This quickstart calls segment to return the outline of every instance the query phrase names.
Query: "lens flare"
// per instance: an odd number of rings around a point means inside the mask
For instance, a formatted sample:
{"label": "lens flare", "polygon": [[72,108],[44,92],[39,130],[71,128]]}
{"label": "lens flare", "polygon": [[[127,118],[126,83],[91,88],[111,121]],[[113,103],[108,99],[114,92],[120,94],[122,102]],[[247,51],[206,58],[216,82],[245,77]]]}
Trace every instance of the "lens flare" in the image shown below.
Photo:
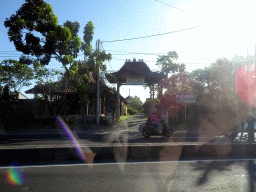
{"label": "lens flare", "polygon": [[61,127],[64,131],[66,135],[69,139],[75,148],[78,154],[82,161],[85,161],[87,163],[92,163],[96,154],[91,151],[88,147],[84,148],[84,152],[81,148],[76,138],[72,132],[61,117],[57,116],[56,117],[57,121]]}
{"label": "lens flare", "polygon": [[6,178],[8,183],[12,185],[21,185],[25,183],[24,177],[25,179],[23,169],[17,167],[13,167],[9,169],[8,170],[6,173]]}
{"label": "lens flare", "polygon": [[251,105],[252,105],[256,106],[256,85],[255,87],[256,79],[256,69],[255,65],[246,65],[238,70],[236,74],[236,82],[235,80],[236,91],[239,97],[240,98],[245,102]]}
{"label": "lens flare", "polygon": [[81,159],[81,160],[85,161],[85,159],[86,161],[85,156],[78,142],[73,134],[69,128],[65,123],[61,117],[58,116],[56,117],[57,121],[65,133],[66,135],[69,139],[75,148],[78,154]]}

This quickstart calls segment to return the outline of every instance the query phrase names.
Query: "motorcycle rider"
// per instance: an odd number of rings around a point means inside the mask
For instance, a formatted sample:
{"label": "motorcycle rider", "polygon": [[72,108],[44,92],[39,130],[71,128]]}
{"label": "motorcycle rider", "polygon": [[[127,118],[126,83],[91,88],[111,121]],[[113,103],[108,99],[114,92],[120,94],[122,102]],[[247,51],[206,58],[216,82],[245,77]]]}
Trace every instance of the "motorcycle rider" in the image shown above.
{"label": "motorcycle rider", "polygon": [[157,125],[157,129],[158,133],[160,133],[161,135],[162,129],[162,123],[160,123],[161,119],[158,118],[155,113],[156,113],[157,110],[155,109],[154,108],[151,112],[150,119],[151,123],[155,125]]}

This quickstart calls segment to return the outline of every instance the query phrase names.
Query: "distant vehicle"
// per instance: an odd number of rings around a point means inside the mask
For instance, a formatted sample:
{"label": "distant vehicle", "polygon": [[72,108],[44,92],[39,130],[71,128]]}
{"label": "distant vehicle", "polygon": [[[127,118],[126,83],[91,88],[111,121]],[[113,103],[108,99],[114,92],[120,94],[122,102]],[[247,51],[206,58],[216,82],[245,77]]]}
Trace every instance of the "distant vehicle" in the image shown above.
{"label": "distant vehicle", "polygon": [[151,135],[171,137],[173,135],[173,131],[170,126],[169,128],[168,126],[165,122],[164,124],[164,120],[161,121],[162,125],[162,133],[158,133],[157,128],[155,125],[151,124],[147,124],[141,125],[139,128],[140,133],[141,131],[142,136],[146,137],[144,138],[149,138]]}

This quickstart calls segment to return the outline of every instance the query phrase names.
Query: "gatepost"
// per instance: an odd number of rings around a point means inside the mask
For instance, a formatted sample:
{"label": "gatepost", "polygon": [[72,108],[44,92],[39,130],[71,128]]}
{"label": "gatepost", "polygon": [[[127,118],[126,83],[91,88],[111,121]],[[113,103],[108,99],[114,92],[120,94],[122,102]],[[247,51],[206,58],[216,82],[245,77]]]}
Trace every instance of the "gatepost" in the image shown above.
{"label": "gatepost", "polygon": [[150,94],[151,102],[150,109],[152,109],[156,106],[152,102],[154,99],[154,84],[158,83],[160,80],[166,77],[165,75],[160,73],[154,72],[153,73],[142,59],[136,60],[134,57],[133,61],[127,59],[125,63],[119,71],[110,74],[106,74],[106,77],[110,83],[117,83],[117,91],[116,110],[115,121],[118,121],[120,117],[120,97],[119,92],[121,84],[122,85],[150,85]]}

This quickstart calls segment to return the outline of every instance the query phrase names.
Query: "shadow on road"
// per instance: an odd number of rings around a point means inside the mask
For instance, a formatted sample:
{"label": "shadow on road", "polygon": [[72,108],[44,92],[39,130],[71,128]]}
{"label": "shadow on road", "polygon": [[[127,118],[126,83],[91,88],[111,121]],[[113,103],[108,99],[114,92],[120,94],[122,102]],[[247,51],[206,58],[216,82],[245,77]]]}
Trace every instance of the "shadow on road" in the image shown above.
{"label": "shadow on road", "polygon": [[[244,158],[251,158],[250,150],[254,150],[254,142],[255,144],[254,135],[254,131],[250,132],[248,130],[248,135],[244,134],[244,129],[243,125],[246,123],[241,123],[242,127],[238,132],[238,126],[231,130],[221,135],[224,136],[223,137],[214,141],[213,139],[209,142],[217,145],[213,145],[212,153],[219,157],[231,158],[235,158],[237,159],[241,157]],[[194,171],[203,171],[202,175],[197,179],[196,185],[203,185],[207,183],[210,179],[210,173],[216,171],[220,172],[229,171],[232,164],[236,163],[240,163],[242,161],[226,161],[219,161],[203,162],[201,161],[194,165]],[[256,185],[256,165],[254,160],[248,160],[245,168],[248,172],[248,187],[249,191],[254,192]],[[218,143],[225,142],[227,147],[225,152],[218,147]],[[251,119],[249,116],[248,120],[249,128],[253,129],[254,125],[253,121],[249,122]],[[244,147],[243,143],[249,143],[249,148]],[[200,146],[202,152],[204,146]],[[222,151],[222,155],[220,151]],[[250,139],[251,136],[251,141]]]}
{"label": "shadow on road", "polygon": [[249,179],[249,191],[251,192],[255,192],[256,180],[256,168],[255,161],[253,160],[249,160],[248,162],[247,171],[248,169]]}
{"label": "shadow on road", "polygon": [[140,118],[138,119],[144,118],[145,120],[146,116],[146,115],[142,113],[137,114],[134,118]]}
{"label": "shadow on road", "polygon": [[[199,161],[201,162],[197,162],[197,164],[193,164],[194,168],[194,171],[203,171],[203,173],[197,180],[196,185],[198,186],[207,184],[207,183],[211,178],[210,174],[211,175],[216,175],[212,173],[215,172],[220,172],[231,171],[232,167],[231,166],[235,164],[239,164],[244,162],[240,161],[217,161],[205,162]],[[245,167],[248,172],[248,184],[245,186],[248,186],[248,191],[253,192],[255,192],[256,182],[256,168],[255,161],[253,160],[248,160],[245,166],[247,167]]]}
{"label": "shadow on road", "polygon": [[144,122],[146,121],[134,121],[136,122],[132,121],[134,122],[128,122],[128,127],[138,126],[146,123]]}
{"label": "shadow on road", "polygon": [[[9,145],[23,145],[24,143],[24,141],[20,140],[9,140],[5,141],[0,141],[0,145],[3,146],[6,144]],[[28,141],[26,142],[30,142],[32,141]]]}
{"label": "shadow on road", "polygon": [[149,138],[142,138],[144,137],[139,138],[129,139],[129,143],[163,143],[172,142],[172,139],[164,136],[152,136]]}
{"label": "shadow on road", "polygon": [[207,182],[210,178],[210,176],[209,176],[211,172],[216,171],[221,172],[225,171],[229,171],[232,164],[237,163],[234,161],[217,161],[207,162],[203,162],[199,161],[201,162],[197,162],[197,164],[193,164],[195,172],[196,171],[203,171],[203,174],[198,179],[196,185],[202,185],[207,183]]}

